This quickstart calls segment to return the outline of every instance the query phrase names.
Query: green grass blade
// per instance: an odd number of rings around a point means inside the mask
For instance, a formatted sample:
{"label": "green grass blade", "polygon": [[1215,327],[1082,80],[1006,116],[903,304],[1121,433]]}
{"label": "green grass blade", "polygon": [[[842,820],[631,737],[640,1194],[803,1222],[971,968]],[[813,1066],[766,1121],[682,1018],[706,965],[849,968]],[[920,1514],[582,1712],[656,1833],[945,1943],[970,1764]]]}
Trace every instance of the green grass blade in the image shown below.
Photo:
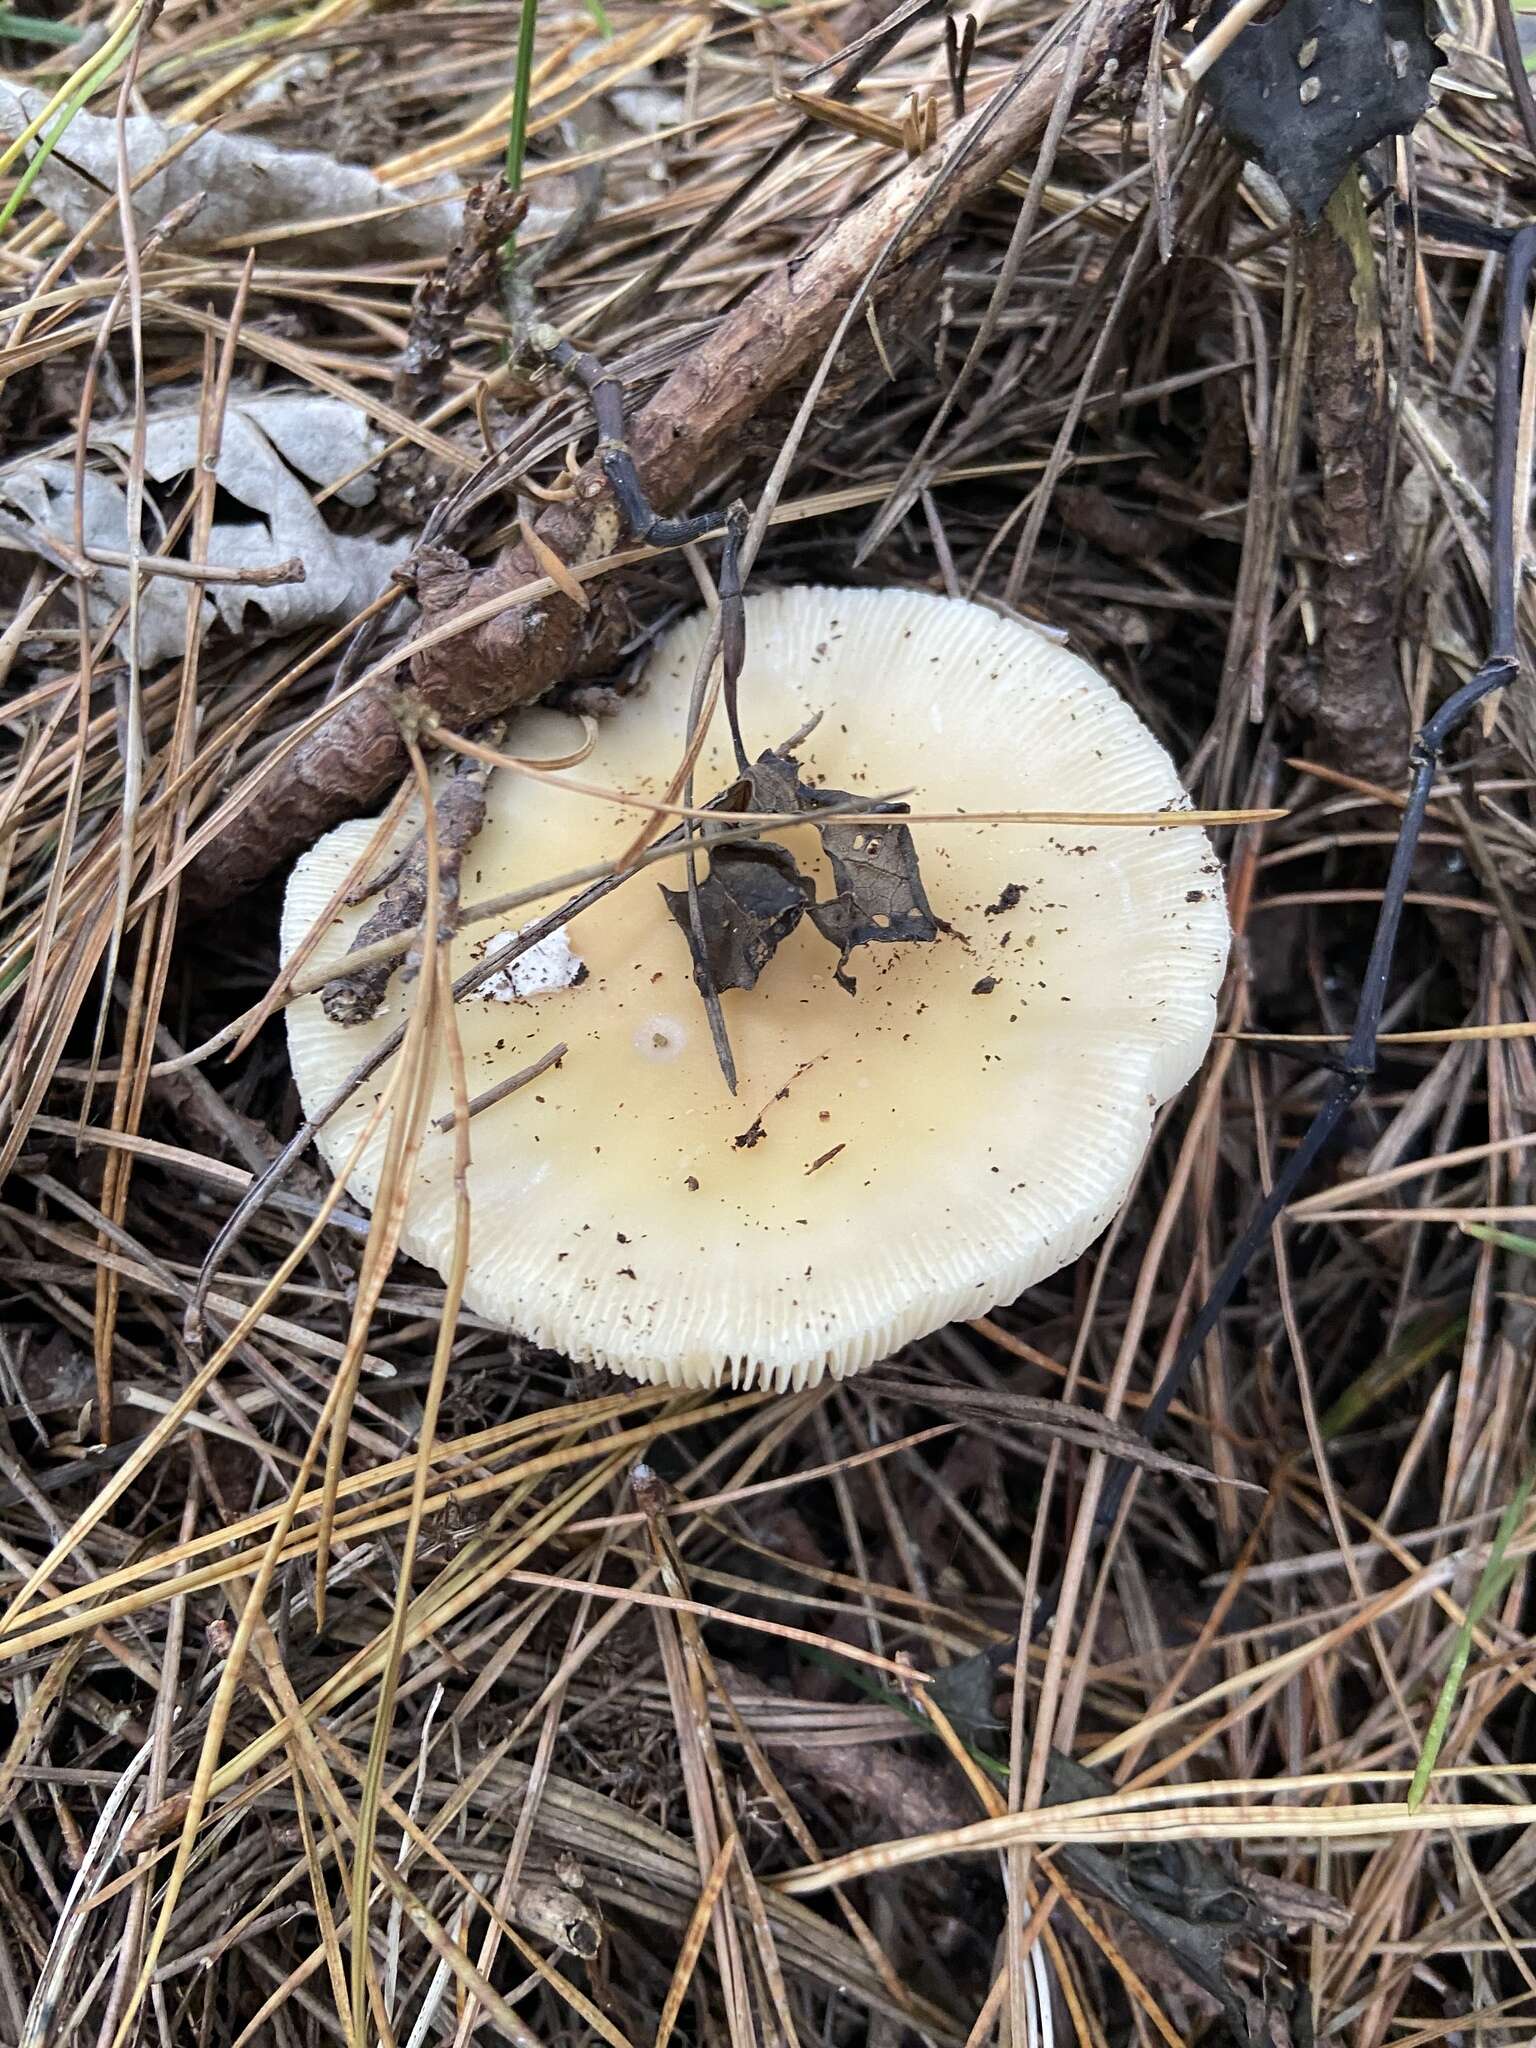
{"label": "green grass blade", "polygon": [[9,8],[0,7],[0,39],[27,41],[58,47],[68,47],[79,41],[85,31],[74,25],[19,13]]}
{"label": "green grass blade", "polygon": [[1497,1247],[1520,1255],[1536,1257],[1536,1238],[1489,1226],[1463,1223],[1460,1227],[1464,1234]]}
{"label": "green grass blade", "polygon": [[[93,61],[81,67],[63,90],[69,94],[50,128],[39,138],[36,150],[0,212],[0,232],[8,225],[25,200],[33,182],[85,104],[108,81],[125,58],[128,39],[139,17],[135,8]],[[17,147],[14,143],[5,155],[12,157]]]}
{"label": "green grass blade", "polygon": [[1438,1355],[1460,1339],[1466,1327],[1465,1315],[1418,1320],[1389,1352],[1372,1363],[1347,1386],[1321,1418],[1320,1429],[1324,1441],[1333,1441],[1353,1427],[1363,1414],[1434,1362]]}
{"label": "green grass blade", "polygon": [[1454,1643],[1451,1658],[1408,1793],[1408,1806],[1412,1811],[1422,1802],[1446,1735],[1470,1655],[1473,1632],[1505,1590],[1513,1574],[1514,1562],[1506,1560],[1506,1553],[1536,1484],[1536,1464],[1524,1476],[1500,1519],[1486,1563]]}
{"label": "green grass blade", "polygon": [[[512,107],[508,127],[504,176],[508,187],[514,193],[521,190],[525,159],[538,0],[521,0]],[[501,259],[504,276],[510,276],[516,259],[517,239],[515,229],[502,246]]]}
{"label": "green grass blade", "polygon": [[521,189],[525,156],[538,0],[521,0],[513,100],[508,129],[505,166],[507,184],[514,193]]}

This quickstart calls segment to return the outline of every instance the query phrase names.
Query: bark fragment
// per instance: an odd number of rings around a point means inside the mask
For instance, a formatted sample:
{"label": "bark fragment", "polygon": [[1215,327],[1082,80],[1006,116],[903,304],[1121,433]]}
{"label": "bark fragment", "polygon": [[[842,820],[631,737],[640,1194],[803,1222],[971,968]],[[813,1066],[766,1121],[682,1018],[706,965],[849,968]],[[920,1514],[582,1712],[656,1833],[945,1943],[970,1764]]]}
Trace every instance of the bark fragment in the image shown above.
{"label": "bark fragment", "polygon": [[502,248],[527,212],[527,194],[511,192],[503,178],[476,184],[465,197],[462,236],[450,253],[442,272],[424,280],[415,294],[407,339],[394,380],[393,400],[398,409],[416,416],[426,413],[442,394],[454,347],[470,315],[496,292]]}
{"label": "bark fragment", "polygon": [[1386,515],[1389,416],[1381,314],[1372,246],[1356,175],[1351,171],[1333,197],[1322,225],[1305,237],[1305,259],[1311,298],[1312,402],[1322,484],[1325,552],[1323,669],[1308,710],[1326,755],[1352,772],[1396,787],[1402,777],[1410,737],[1407,705],[1398,677],[1394,651],[1396,577],[1391,524]]}
{"label": "bark fragment", "polygon": [[[456,926],[462,861],[484,823],[487,786],[495,769],[472,757],[459,758],[436,802],[441,922],[445,936]],[[419,926],[426,910],[428,887],[427,843],[423,832],[410,845],[384,889],[379,903],[357,932],[349,951],[354,952]],[[338,975],[325,985],[321,998],[326,1015],[334,1022],[349,1026],[371,1019],[380,1008],[392,977],[405,956],[395,956]],[[499,726],[483,737],[494,748],[502,737]]]}

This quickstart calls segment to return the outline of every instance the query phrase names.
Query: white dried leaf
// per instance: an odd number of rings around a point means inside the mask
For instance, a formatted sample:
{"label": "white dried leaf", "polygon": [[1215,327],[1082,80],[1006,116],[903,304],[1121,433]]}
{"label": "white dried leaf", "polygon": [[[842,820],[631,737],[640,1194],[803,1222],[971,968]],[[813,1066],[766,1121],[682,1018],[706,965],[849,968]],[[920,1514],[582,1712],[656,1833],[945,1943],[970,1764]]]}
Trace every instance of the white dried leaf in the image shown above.
{"label": "white dried leaf", "polygon": [[251,85],[243,95],[244,105],[271,111],[286,111],[292,101],[304,93],[325,87],[331,79],[335,66],[330,52],[312,51],[291,57],[276,65]]}
{"label": "white dried leaf", "polygon": [[[621,121],[647,135],[681,123],[685,114],[685,96],[673,87],[661,84],[655,66],[636,71],[626,70],[621,73],[622,82],[609,87],[601,97]],[[581,42],[574,53],[575,61],[603,62],[609,58],[612,48],[600,38],[592,37]],[[597,116],[598,125],[602,126],[599,109],[589,105],[584,114],[589,123]]]}
{"label": "white dried leaf", "polygon": [[[367,605],[385,586],[399,551],[376,540],[334,532],[313,502],[310,486],[332,486],[375,457],[383,445],[358,408],[326,395],[284,392],[231,401],[226,412],[216,476],[219,487],[252,515],[217,520],[209,534],[206,559],[219,567],[267,568],[297,557],[304,564],[303,582],[265,586],[225,582],[206,585],[200,608],[204,631],[217,621],[232,632],[269,637],[347,618]],[[38,457],[0,475],[0,500],[56,547],[72,553],[82,535],[86,551],[126,551],[128,544],[126,473],[133,445],[132,423],[94,431],[90,447],[116,457],[109,472],[88,466],[77,533],[74,466],[67,460]],[[140,601],[139,658],[151,667],[185,652],[186,583],[157,575],[146,581]],[[155,483],[172,485],[196,467],[199,410],[188,406],[150,416],[145,435],[145,475]],[[102,567],[87,590],[91,616],[99,625],[125,601],[128,587],[127,569]],[[371,476],[344,483],[336,494],[345,504],[366,504],[375,493]],[[127,622],[117,635],[118,650],[127,654]],[[147,552],[159,550],[153,533],[140,537]]]}
{"label": "white dried leaf", "polygon": [[[583,976],[584,964],[572,948],[564,927],[531,945],[525,952],[479,985],[477,995],[501,1002],[513,1002],[549,994],[576,985]],[[485,957],[493,957],[510,948],[520,936],[520,932],[503,932],[491,937],[485,948]]]}
{"label": "white dried leaf", "polygon": [[[398,192],[361,166],[341,163],[321,152],[286,150],[265,141],[213,131],[198,139],[134,190],[134,217],[141,236],[185,201],[202,200],[192,217],[168,237],[168,247],[197,251],[282,227],[300,230],[275,242],[282,257],[357,263],[411,256],[443,257],[459,238],[463,211],[456,180],[449,178]],[[110,116],[77,113],[38,176],[32,192],[74,232],[81,229],[118,185],[117,124]],[[136,114],[123,122],[130,173],[135,178],[185,137],[189,130]],[[0,82],[0,138],[13,138],[49,104],[46,94]],[[115,208],[98,232],[102,242],[115,245],[119,230]],[[347,225],[306,232],[304,223],[340,219]],[[410,211],[384,213],[405,204]]]}
{"label": "white dried leaf", "polygon": [[611,106],[629,126],[645,134],[653,134],[681,123],[685,113],[684,95],[669,88],[643,84],[615,88],[608,96]]}

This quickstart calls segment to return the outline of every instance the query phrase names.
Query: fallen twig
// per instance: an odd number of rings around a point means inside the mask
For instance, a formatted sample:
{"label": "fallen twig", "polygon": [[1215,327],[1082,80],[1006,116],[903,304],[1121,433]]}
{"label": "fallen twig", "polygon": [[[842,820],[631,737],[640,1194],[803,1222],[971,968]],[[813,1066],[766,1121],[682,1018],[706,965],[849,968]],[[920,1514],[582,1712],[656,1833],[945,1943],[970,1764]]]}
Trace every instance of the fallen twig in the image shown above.
{"label": "fallen twig", "polygon": [[1387,513],[1389,415],[1383,333],[1374,248],[1356,174],[1351,170],[1330,203],[1323,221],[1302,239],[1312,308],[1311,391],[1322,483],[1323,524],[1327,541],[1322,666],[1304,707],[1330,756],[1366,777],[1396,780],[1410,735],[1407,705],[1393,659],[1396,584],[1391,523]]}
{"label": "fallen twig", "polygon": [[[476,757],[459,756],[437,802],[437,831],[444,930],[449,933],[456,926],[462,861],[484,822],[487,788],[495,767]],[[381,901],[356,934],[351,952],[420,927],[427,898],[427,850],[425,834],[418,834],[391,876]],[[322,1004],[331,1021],[351,1026],[376,1015],[401,956],[356,965],[332,979],[323,990]],[[488,745],[496,746],[502,734],[499,722],[486,737]]]}
{"label": "fallen twig", "polygon": [[[558,1042],[535,1061],[503,1079],[471,1100],[467,1106],[467,1117],[471,1119],[526,1086],[561,1061],[568,1052],[567,1043]],[[451,1111],[434,1120],[433,1129],[445,1133],[454,1127],[457,1112]]]}

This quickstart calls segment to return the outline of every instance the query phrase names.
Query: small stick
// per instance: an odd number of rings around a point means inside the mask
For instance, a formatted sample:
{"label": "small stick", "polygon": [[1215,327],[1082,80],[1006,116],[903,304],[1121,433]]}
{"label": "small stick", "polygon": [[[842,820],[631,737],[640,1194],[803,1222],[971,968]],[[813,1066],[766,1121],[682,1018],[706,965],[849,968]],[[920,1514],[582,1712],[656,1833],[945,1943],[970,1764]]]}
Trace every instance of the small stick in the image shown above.
{"label": "small stick", "polygon": [[[552,328],[531,329],[529,343],[579,383],[589,396],[600,435],[596,454],[629,528],[644,544],[661,547],[687,546],[724,525],[718,592],[724,699],[738,772],[749,766],[740,728],[737,691],[745,656],[745,618],[739,554],[748,528],[745,508],[737,503],[724,514],[710,509],[681,519],[659,516],[647,498],[628,442],[622,383],[592,355],[578,351]],[[685,826],[688,933],[696,983],[704,1001],[714,1049],[729,1092],[736,1094],[737,1075],[720,996],[709,967],[699,896],[695,823]],[[697,687],[690,711],[689,743],[691,748],[701,713],[702,697]],[[685,801],[692,801],[692,773],[685,786]]]}
{"label": "small stick", "polygon": [[945,51],[953,120],[957,123],[964,119],[966,108],[966,84],[977,41],[977,23],[975,15],[965,15],[963,31],[958,28],[953,15],[945,14]]}
{"label": "small stick", "polygon": [[709,510],[678,519],[658,514],[645,493],[629,442],[622,384],[593,354],[580,352],[548,325],[530,330],[529,344],[579,383],[590,398],[599,434],[597,456],[629,529],[644,544],[660,548],[686,546],[724,526],[719,587],[727,710],[739,768],[747,765],[736,710],[735,687],[744,656],[745,634],[739,556],[747,525],[745,509],[737,503],[727,511]]}
{"label": "small stick", "polygon": [[[567,1043],[559,1042],[531,1064],[499,1082],[469,1101],[466,1114],[471,1119],[526,1086],[564,1058],[568,1051]],[[445,1133],[453,1129],[455,1122],[455,1112],[451,1111],[434,1120],[433,1129]]]}
{"label": "small stick", "polygon": [[307,578],[302,558],[294,557],[268,565],[220,565],[185,561],[178,558],[148,554],[132,556],[126,551],[100,546],[87,547],[83,560],[91,566],[136,567],[143,577],[160,576],[192,582],[268,587],[303,583]]}

